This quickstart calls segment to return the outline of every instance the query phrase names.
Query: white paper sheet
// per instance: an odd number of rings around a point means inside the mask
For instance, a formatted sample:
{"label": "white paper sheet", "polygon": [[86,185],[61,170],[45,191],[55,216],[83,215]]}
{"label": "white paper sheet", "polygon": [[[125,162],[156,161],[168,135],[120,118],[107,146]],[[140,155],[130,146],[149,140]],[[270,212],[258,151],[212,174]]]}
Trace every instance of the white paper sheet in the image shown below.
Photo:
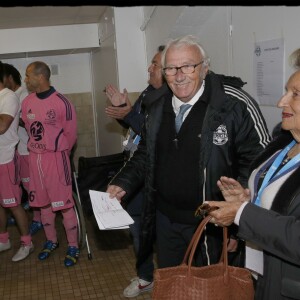
{"label": "white paper sheet", "polygon": [[135,223],[130,216],[123,208],[119,202],[116,198],[110,199],[108,193],[91,190],[89,190],[90,197],[94,214],[100,230],[117,229],[125,229],[130,227],[128,225]]}

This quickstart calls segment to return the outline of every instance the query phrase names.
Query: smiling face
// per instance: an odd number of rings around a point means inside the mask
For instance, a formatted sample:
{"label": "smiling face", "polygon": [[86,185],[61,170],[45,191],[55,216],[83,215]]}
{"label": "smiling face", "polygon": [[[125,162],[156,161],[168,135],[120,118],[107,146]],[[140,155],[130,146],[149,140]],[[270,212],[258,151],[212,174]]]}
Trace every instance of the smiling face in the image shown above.
{"label": "smiling face", "polygon": [[[184,74],[181,70],[177,70],[177,74],[172,76],[170,75],[165,75],[166,81],[176,97],[180,99],[181,101],[186,102],[190,101],[200,88],[202,84],[208,70],[207,66],[203,64],[199,64],[199,65],[195,67],[195,71],[190,74]],[[165,58],[165,67],[180,67],[186,65],[194,65],[200,63],[203,59],[199,49],[196,45],[181,45],[180,47],[172,46],[167,50]]]}
{"label": "smiling face", "polygon": [[286,92],[279,101],[277,106],[282,109],[282,128],[290,131],[297,142],[300,142],[300,71],[298,71],[291,75],[286,85]]}

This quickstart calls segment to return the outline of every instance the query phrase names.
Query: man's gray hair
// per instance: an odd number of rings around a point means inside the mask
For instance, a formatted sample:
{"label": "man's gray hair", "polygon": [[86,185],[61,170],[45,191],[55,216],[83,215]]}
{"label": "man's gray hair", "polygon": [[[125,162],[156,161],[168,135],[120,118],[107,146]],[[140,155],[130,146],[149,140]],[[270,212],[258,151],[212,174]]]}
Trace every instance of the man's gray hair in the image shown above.
{"label": "man's gray hair", "polygon": [[185,35],[185,36],[174,39],[172,39],[168,40],[162,53],[162,63],[163,69],[165,66],[165,58],[167,50],[171,47],[174,47],[179,48],[183,46],[196,46],[199,50],[202,56],[204,61],[203,64],[205,66],[209,66],[210,64],[210,59],[206,53],[206,52],[200,43],[198,37],[193,35]]}

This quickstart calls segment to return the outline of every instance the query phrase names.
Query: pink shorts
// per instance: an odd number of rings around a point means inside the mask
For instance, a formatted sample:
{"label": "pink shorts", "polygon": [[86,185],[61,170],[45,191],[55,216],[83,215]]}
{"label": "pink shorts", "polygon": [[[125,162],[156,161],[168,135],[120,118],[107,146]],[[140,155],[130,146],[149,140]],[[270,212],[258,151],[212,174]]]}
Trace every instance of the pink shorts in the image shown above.
{"label": "pink shorts", "polygon": [[51,152],[40,154],[30,152],[29,157],[29,171],[30,175],[29,190],[29,199],[31,207],[43,207],[51,204],[53,211],[63,210],[74,206],[70,161],[67,152]]}
{"label": "pink shorts", "polygon": [[21,204],[21,197],[22,191],[20,187],[19,168],[19,156],[16,152],[14,159],[10,163],[0,165],[0,199],[2,207],[15,207]]}
{"label": "pink shorts", "polygon": [[20,155],[19,153],[20,161],[20,179],[23,186],[28,193],[29,189],[29,183],[30,179],[29,174],[29,164],[28,159],[29,155]]}

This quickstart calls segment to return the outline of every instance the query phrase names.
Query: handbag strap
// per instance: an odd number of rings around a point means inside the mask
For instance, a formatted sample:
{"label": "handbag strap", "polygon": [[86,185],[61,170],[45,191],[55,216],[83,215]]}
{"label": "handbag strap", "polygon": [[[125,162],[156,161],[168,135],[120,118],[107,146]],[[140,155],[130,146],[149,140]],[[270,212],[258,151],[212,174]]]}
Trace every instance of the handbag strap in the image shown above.
{"label": "handbag strap", "polygon": [[[208,215],[205,219],[204,218],[198,226],[189,244],[185,254],[184,258],[182,262],[182,264],[187,264],[188,258],[189,258],[192,247],[195,243],[195,240],[197,245],[199,241],[199,240],[206,225],[210,220],[211,218],[212,217]],[[197,237],[199,237],[198,241],[196,241]]]}
{"label": "handbag strap", "polygon": [[[211,219],[212,217],[208,215],[202,221],[198,226],[195,233],[194,234],[185,254],[182,264],[186,264],[188,259],[188,273],[190,276],[191,272],[191,268],[194,255],[201,236],[207,224]],[[228,262],[227,237],[227,227],[223,227],[223,244],[221,257],[220,262],[224,261],[223,262],[224,270],[224,283],[227,284],[229,280]]]}

